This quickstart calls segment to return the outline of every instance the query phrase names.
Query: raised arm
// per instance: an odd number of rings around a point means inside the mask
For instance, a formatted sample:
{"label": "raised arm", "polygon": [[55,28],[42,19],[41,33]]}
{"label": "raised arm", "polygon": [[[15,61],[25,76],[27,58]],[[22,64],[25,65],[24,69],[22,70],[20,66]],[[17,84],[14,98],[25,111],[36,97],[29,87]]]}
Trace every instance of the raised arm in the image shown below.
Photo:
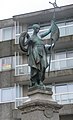
{"label": "raised arm", "polygon": [[48,31],[40,35],[41,37],[42,38],[46,36],[50,33],[51,33],[51,27]]}

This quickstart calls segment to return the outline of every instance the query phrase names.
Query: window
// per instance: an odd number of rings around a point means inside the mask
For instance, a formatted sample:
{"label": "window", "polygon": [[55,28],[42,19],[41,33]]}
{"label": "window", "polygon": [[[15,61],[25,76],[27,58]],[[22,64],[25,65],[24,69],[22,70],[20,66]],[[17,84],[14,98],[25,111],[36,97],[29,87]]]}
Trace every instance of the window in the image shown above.
{"label": "window", "polygon": [[65,30],[66,34],[68,35],[72,35],[73,33],[73,22],[67,22],[66,25],[67,26]]}
{"label": "window", "polygon": [[1,101],[1,88],[0,90],[0,103]]}
{"label": "window", "polygon": [[56,53],[55,56],[55,61],[56,59],[55,65],[55,69],[59,70],[62,69],[66,68],[66,59],[65,61],[66,56],[66,52],[62,52],[60,53]]}
{"label": "window", "polygon": [[67,58],[73,57],[73,51],[67,51]]}
{"label": "window", "polygon": [[0,102],[5,102],[3,103],[7,102],[11,102],[15,100],[15,92],[13,87],[8,87],[10,88],[4,88],[0,89]]}
{"label": "window", "polygon": [[73,68],[73,51],[67,51],[67,67],[69,68]]}
{"label": "window", "polygon": [[2,59],[0,59],[0,71],[2,71]]}
{"label": "window", "polygon": [[18,85],[16,85],[16,98],[18,98],[22,96],[22,85],[21,87],[18,83]]}
{"label": "window", "polygon": [[16,56],[16,65],[21,65],[22,63],[22,56]]}
{"label": "window", "polygon": [[7,58],[2,58],[2,70],[6,70],[11,69],[11,57],[5,57]]}
{"label": "window", "polygon": [[15,68],[15,73],[16,77],[18,75],[27,75],[27,77],[29,73],[30,75],[30,66],[29,68],[28,64],[23,64],[21,65],[17,65]]}
{"label": "window", "polygon": [[65,36],[65,23],[61,23],[59,24],[58,25],[58,26],[60,30],[60,36]]}
{"label": "window", "polygon": [[61,52],[53,54],[53,60],[51,62],[51,71],[56,70],[60,70],[73,68],[73,51],[64,51],[66,52]]}
{"label": "window", "polygon": [[64,84],[52,86],[54,87],[52,88],[56,90],[53,90],[55,95],[53,98],[55,98],[56,101],[60,103],[66,104],[69,103],[73,103],[73,83],[68,83]]}
{"label": "window", "polygon": [[15,67],[15,56],[11,56],[13,57],[8,57],[0,58],[0,71],[8,70],[16,68]]}
{"label": "window", "polygon": [[13,39],[14,37],[14,27],[6,27],[8,28],[3,28],[3,36],[2,34],[3,38],[3,41]]}
{"label": "window", "polygon": [[19,44],[19,36],[22,31],[25,31],[25,25],[21,24],[17,21],[15,23],[15,44]]}
{"label": "window", "polygon": [[24,87],[18,84],[15,84],[15,90],[16,94],[15,97],[16,95],[15,100],[15,108],[17,108],[17,106],[21,105],[23,100],[21,99],[23,95],[23,90],[22,92],[23,89],[22,88]]}
{"label": "window", "polygon": [[71,35],[73,34],[73,22],[66,22],[58,24],[60,31],[60,36],[64,36]]}
{"label": "window", "polygon": [[0,29],[0,43],[2,40],[2,29]]}
{"label": "window", "polygon": [[0,91],[0,103],[13,102],[15,101],[15,98],[18,98],[22,96],[22,86],[18,85],[15,85],[15,87],[1,88]]}
{"label": "window", "polygon": [[73,84],[69,84],[68,87],[68,92],[71,94],[68,94],[68,98],[70,103],[73,103]]}
{"label": "window", "polygon": [[[67,85],[63,85],[61,86],[56,86],[56,94],[59,93],[63,93],[67,92]],[[61,96],[57,95],[59,96],[56,96],[56,100],[59,101],[61,98],[62,101],[66,101],[68,97],[68,95],[66,94],[62,94]]]}
{"label": "window", "polygon": [[15,38],[15,28],[13,27],[8,27],[0,29],[0,42],[3,41],[10,40]]}
{"label": "window", "polygon": [[15,99],[18,98],[22,97],[22,85],[21,87],[18,83],[18,85],[16,85],[13,87],[1,88],[0,91],[0,103],[13,102],[15,102]]}
{"label": "window", "polygon": [[67,92],[67,85],[63,84],[65,85],[60,85],[56,86],[56,91],[55,89],[56,93],[62,93]]}
{"label": "window", "polygon": [[15,69],[15,56],[12,57],[12,63],[11,61],[12,67],[12,69]]}

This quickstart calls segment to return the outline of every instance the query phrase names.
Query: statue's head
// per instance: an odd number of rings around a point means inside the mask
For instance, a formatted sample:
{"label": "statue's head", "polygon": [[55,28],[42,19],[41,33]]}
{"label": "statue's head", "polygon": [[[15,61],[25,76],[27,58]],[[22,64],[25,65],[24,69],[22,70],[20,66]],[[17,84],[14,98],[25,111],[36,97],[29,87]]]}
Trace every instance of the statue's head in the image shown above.
{"label": "statue's head", "polygon": [[40,29],[40,26],[37,24],[33,24],[32,29],[36,32],[38,33]]}

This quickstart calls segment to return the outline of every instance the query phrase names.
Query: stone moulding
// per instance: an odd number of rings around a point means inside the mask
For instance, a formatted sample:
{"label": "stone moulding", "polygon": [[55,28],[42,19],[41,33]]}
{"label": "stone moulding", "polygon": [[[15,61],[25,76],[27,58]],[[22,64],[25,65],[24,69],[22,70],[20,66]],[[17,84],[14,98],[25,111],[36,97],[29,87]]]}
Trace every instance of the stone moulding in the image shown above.
{"label": "stone moulding", "polygon": [[[53,102],[45,100],[45,101],[40,100],[37,100],[33,101],[29,101],[27,104],[27,102],[23,104],[23,105],[18,107],[18,110],[19,108],[22,112],[22,114],[24,114],[35,111],[40,110],[38,111],[43,111],[44,115],[50,117],[48,116],[52,116],[53,112],[56,112],[57,114],[58,110],[63,106],[61,105],[59,105],[55,102]],[[50,113],[52,114],[49,114]]]}
{"label": "stone moulding", "polygon": [[30,117],[30,120],[39,120],[37,119],[44,120],[49,120],[47,119],[51,120],[55,120],[53,119],[59,120],[59,109],[63,106],[56,103],[58,102],[55,102],[52,98],[52,91],[50,90],[45,89],[41,88],[43,89],[39,88],[33,88],[35,89],[30,89],[29,93],[28,91],[29,101],[28,101],[24,103],[22,104],[24,105],[19,106],[18,109],[21,110],[22,117],[23,119],[21,120],[24,120],[24,118],[27,120],[29,120]]}

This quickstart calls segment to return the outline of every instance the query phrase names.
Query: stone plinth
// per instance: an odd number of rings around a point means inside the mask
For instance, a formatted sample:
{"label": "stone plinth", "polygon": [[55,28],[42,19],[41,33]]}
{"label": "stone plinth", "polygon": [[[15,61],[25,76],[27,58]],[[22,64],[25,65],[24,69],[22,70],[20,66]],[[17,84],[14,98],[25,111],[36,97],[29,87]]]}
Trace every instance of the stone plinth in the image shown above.
{"label": "stone plinth", "polygon": [[58,104],[54,101],[53,102],[52,96],[52,92],[50,90],[38,88],[33,88],[35,89],[30,89],[28,93],[28,95],[30,99],[30,100],[25,103],[21,106],[18,107],[18,110],[19,108],[22,112],[22,120],[59,120],[59,110],[62,106]]}
{"label": "stone plinth", "polygon": [[52,97],[52,92],[50,88],[49,89],[45,88],[40,88],[42,87],[38,88],[40,87],[32,87],[34,88],[30,88],[28,93],[28,97],[29,96],[31,100],[48,100],[52,101],[53,100]]}

